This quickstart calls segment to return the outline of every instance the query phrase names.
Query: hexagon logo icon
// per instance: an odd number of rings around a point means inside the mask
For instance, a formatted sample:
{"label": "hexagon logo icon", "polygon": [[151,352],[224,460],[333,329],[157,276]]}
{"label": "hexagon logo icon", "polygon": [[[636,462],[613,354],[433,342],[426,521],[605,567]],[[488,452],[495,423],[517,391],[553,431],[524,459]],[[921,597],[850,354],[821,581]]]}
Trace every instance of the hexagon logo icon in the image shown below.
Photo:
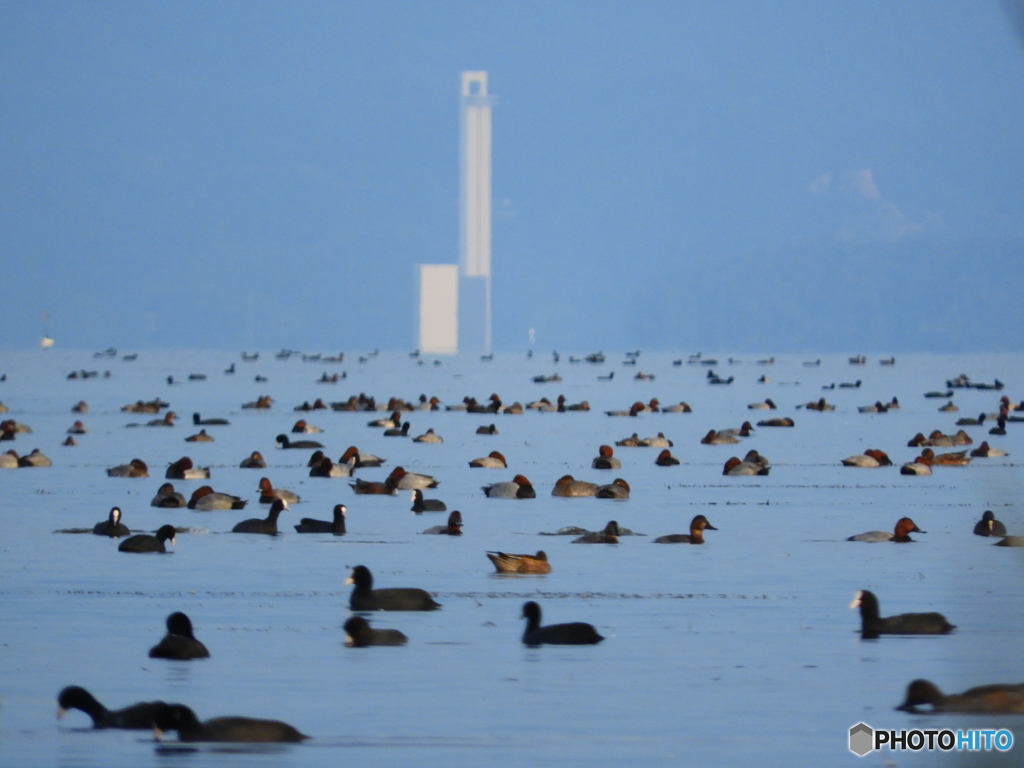
{"label": "hexagon logo icon", "polygon": [[873,751],[873,729],[867,724],[861,722],[850,728],[849,733],[849,750],[858,756],[862,757]]}

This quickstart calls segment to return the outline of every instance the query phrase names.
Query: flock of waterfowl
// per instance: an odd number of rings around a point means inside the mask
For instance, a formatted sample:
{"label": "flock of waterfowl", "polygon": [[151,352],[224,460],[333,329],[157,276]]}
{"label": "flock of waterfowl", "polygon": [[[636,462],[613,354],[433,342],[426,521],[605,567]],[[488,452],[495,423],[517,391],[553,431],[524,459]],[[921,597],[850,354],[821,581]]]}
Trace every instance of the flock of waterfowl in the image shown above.
{"label": "flock of waterfowl", "polygon": [[[389,437],[436,445],[444,441],[432,426],[417,436],[410,435],[409,413],[429,414],[442,409],[496,417],[527,412],[590,411],[588,402],[568,403],[564,395],[508,405],[495,393],[481,402],[470,396],[446,406],[439,398],[422,395],[412,402],[393,396],[382,402],[362,394],[329,403],[320,398],[295,405],[294,410],[308,414],[272,440],[279,450],[312,451],[307,465],[309,477],[348,478],[353,495],[393,495],[410,491],[413,513],[449,511],[441,499],[424,497],[423,490],[438,488],[438,478],[395,466],[383,480],[368,480],[354,473],[386,465],[387,461],[350,446],[334,462],[321,440],[289,437],[324,432],[310,421],[317,412],[387,412],[366,425]],[[192,710],[181,704],[149,702],[110,712],[81,687],[69,686],[59,693],[61,711],[76,707],[90,716],[96,728],[133,728],[177,731],[182,741],[298,741],[308,737],[281,721],[234,717],[199,721]],[[917,680],[909,685],[903,710],[930,704],[933,711],[1024,712],[1024,685],[990,686],[947,697],[928,681]],[[920,449],[918,456],[900,465],[901,475],[928,475],[937,466],[964,466],[976,458],[1005,456],[1003,451],[983,440],[975,450],[937,453],[932,449],[974,445],[974,439],[962,428],[950,435],[938,429],[911,437],[906,446]],[[370,568],[357,564],[346,583],[353,586],[349,602],[351,611],[427,611],[442,608],[426,590],[415,588],[375,588]],[[876,595],[861,589],[850,606],[860,608],[862,638],[873,639],[886,634],[947,634],[956,628],[939,613],[913,613],[881,618]],[[120,506],[113,506],[107,518],[88,529],[96,535],[119,539],[119,552],[163,554],[183,530],[165,523],[152,535],[132,532],[125,524]],[[541,607],[532,599],[522,606],[523,644],[598,644],[604,639],[592,625],[580,622],[541,626]],[[251,500],[216,490],[205,483],[184,494],[162,481],[151,503],[154,508],[205,511],[242,510]],[[258,504],[269,504],[266,516],[239,520],[230,529],[232,533],[279,535],[278,518],[300,500],[295,492],[274,486],[267,475],[258,480]],[[623,465],[612,446],[660,448],[653,462],[659,467],[679,466],[681,459],[670,452],[676,443],[661,432],[644,438],[634,434],[599,445],[591,469],[622,471]],[[209,650],[194,637],[191,620],[178,610],[167,618],[167,634],[148,654],[154,658],[188,660],[209,657]],[[633,489],[624,478],[594,483],[565,473],[550,486],[551,496],[629,500]],[[794,428],[795,418],[782,415],[706,432],[694,445],[738,445],[752,438],[758,429]],[[404,645],[409,639],[400,630],[372,628],[364,616],[352,615],[344,624],[347,646]],[[531,555],[484,551],[499,574],[549,574],[554,566],[543,549]],[[957,427],[979,427],[993,421],[989,434],[996,440],[1014,422],[1024,421],[1024,405],[1002,395],[994,405],[995,413],[957,421]],[[513,500],[535,499],[539,492],[520,469],[509,479],[480,485],[484,497]],[[158,398],[124,405],[123,412],[153,415],[157,418],[126,427],[174,428],[177,417],[167,401]],[[774,465],[755,449],[727,459],[720,473],[725,476],[765,476]],[[349,509],[342,503],[334,505],[332,520],[303,518],[292,526],[297,533],[345,535]],[[643,413],[692,414],[695,409],[683,401],[665,408],[656,398],[605,412],[599,418],[634,418]],[[600,531],[563,527],[555,535],[575,535],[574,543],[614,544],[632,533],[612,520]],[[910,532],[925,533],[908,517],[900,517],[892,531],[872,531],[848,537],[855,542],[911,542]],[[167,463],[163,479],[186,482],[211,480],[211,471],[186,456]],[[656,536],[651,542],[704,545],[704,531],[719,531],[702,513],[690,521],[689,532]],[[1010,536],[991,511],[986,511],[972,533],[996,538],[1002,546],[1024,546],[1023,536]],[[0,455],[0,468],[46,468],[53,463],[37,448],[22,456],[12,449]],[[882,468],[895,465],[884,450],[871,448],[837,461],[854,468]],[[200,430],[183,438],[186,443],[216,442],[206,428],[231,426],[227,418],[203,418],[196,412],[191,423]],[[149,464],[139,457],[105,470],[111,478],[149,478]],[[494,450],[482,457],[466,459],[469,467],[505,471],[511,466],[503,451]],[[463,513],[454,509],[444,524],[429,528],[422,533],[453,536],[462,535]],[[0,424],[0,440],[24,442],[32,428],[8,418]],[[950,398],[959,386],[1002,390],[1002,383],[975,386],[963,375],[947,382],[950,391],[928,393],[924,396]],[[900,407],[896,396],[857,408],[860,413],[880,414]],[[238,461],[239,468],[267,469],[267,462],[257,449]],[[823,398],[793,405],[794,410],[831,411],[836,407]],[[89,428],[78,418],[67,431],[66,447],[75,445],[74,436],[86,437]],[[274,398],[267,395],[241,405],[243,409],[272,409]],[[476,434],[499,436],[501,421],[475,427]],[[747,405],[750,410],[779,410],[772,398]],[[734,379],[708,372],[707,384],[728,386]],[[562,381],[558,375],[533,377],[536,384]],[[84,400],[70,408],[78,416],[89,413]],[[956,410],[951,400],[938,411],[948,413]],[[323,376],[318,383],[337,383],[340,378]],[[856,390],[859,380],[837,386]],[[650,381],[654,375],[637,373],[637,380]],[[851,358],[851,364],[864,365],[864,360]],[[635,364],[637,352],[625,364]],[[234,374],[234,363],[224,373]]]}

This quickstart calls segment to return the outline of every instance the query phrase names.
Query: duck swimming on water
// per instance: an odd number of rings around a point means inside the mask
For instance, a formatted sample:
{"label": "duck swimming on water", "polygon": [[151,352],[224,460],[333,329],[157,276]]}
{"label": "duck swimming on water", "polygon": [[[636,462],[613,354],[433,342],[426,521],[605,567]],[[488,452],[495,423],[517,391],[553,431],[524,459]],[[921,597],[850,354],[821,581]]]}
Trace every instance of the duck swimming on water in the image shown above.
{"label": "duck swimming on water", "polygon": [[535,498],[536,494],[532,485],[526,477],[520,474],[515,476],[511,482],[501,482],[482,487],[482,489],[487,497],[494,498],[522,499]]}
{"label": "duck swimming on water", "polygon": [[592,468],[597,469],[617,469],[621,468],[621,461],[613,456],[613,450],[611,446],[602,444],[599,448],[599,454],[592,462]]}
{"label": "duck swimming on water", "polygon": [[235,496],[216,492],[209,486],[202,486],[194,491],[187,504],[187,508],[199,511],[213,511],[218,510],[243,509],[248,501]]}
{"label": "duck swimming on water", "polygon": [[550,573],[552,569],[545,552],[539,550],[535,555],[521,554],[510,554],[494,551],[485,553],[494,565],[498,573],[508,573],[543,574]]}
{"label": "duck swimming on water", "polygon": [[710,530],[718,530],[707,519],[703,514],[699,514],[692,519],[689,534],[677,534],[661,536],[655,539],[652,543],[675,543],[700,544],[704,544],[703,532],[705,529]]}
{"label": "duck swimming on water", "polygon": [[187,504],[186,500],[182,494],[175,491],[174,486],[170,483],[164,483],[160,487],[149,505],[156,507],[169,508],[185,508]]}
{"label": "duck swimming on water", "polygon": [[552,496],[561,497],[577,497],[596,496],[598,488],[598,484],[574,479],[572,475],[563,475],[555,484],[552,490]]}
{"label": "duck swimming on water", "polygon": [[871,531],[855,535],[847,538],[847,541],[872,542],[881,542],[890,541],[902,543],[915,541],[909,537],[910,532],[926,533],[918,527],[910,517],[902,517],[897,522],[893,533],[882,531]]}
{"label": "duck swimming on water", "polygon": [[602,531],[584,533],[570,543],[586,543],[609,544],[614,544],[618,543],[618,536],[621,535],[617,522],[613,520],[608,523]]}
{"label": "duck swimming on water", "polygon": [[149,476],[148,471],[148,467],[145,462],[140,459],[136,458],[131,460],[128,464],[115,466],[107,469],[106,472],[109,477],[117,477],[144,478]]}
{"label": "duck swimming on water", "polygon": [[266,463],[259,451],[253,451],[250,456],[242,460],[240,464],[240,468],[259,468],[261,469],[266,468]]}

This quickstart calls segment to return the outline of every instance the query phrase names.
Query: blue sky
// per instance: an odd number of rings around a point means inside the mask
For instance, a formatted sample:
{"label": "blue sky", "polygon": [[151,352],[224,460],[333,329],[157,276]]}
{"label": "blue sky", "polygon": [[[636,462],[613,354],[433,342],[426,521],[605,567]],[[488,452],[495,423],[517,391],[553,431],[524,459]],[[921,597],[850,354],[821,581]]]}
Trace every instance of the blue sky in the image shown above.
{"label": "blue sky", "polygon": [[537,349],[646,348],[737,351],[903,351],[1018,350],[1024,318],[1018,290],[1024,267],[1024,48],[1005,6],[998,3],[592,2],[277,2],[0,2],[0,236],[7,296],[0,345],[22,347],[38,342],[43,311],[60,346],[346,349],[412,349],[416,343],[416,263],[455,262],[458,248],[458,86],[462,69],[488,70],[494,105],[494,342],[497,349],[525,349],[528,329],[536,329]]}

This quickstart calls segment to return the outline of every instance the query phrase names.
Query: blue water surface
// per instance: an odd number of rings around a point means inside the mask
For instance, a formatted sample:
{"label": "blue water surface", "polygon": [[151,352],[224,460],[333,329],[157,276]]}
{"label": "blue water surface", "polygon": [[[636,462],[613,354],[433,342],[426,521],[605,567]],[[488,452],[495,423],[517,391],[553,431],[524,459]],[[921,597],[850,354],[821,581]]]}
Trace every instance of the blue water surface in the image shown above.
{"label": "blue water surface", "polygon": [[[847,730],[861,720],[879,728],[1006,727],[1023,739],[1022,717],[914,716],[894,711],[911,679],[926,677],[950,693],[985,683],[1023,681],[1024,549],[1002,548],[970,532],[984,510],[992,509],[1012,533],[1022,534],[1022,427],[1011,423],[1006,436],[988,436],[989,424],[966,428],[976,445],[986,438],[1010,456],[937,469],[931,477],[902,477],[898,466],[918,453],[905,444],[916,432],[954,432],[956,418],[996,412],[1000,395],[1023,398],[1024,355],[900,356],[893,366],[848,364],[846,356],[776,356],[773,363],[672,364],[680,355],[642,353],[633,367],[617,352],[600,365],[501,352],[489,363],[472,356],[432,359],[385,352],[359,363],[354,349],[340,365],[262,352],[258,362],[243,362],[237,352],[142,350],[134,361],[54,349],[0,353],[0,401],[34,431],[0,447],[49,454],[52,468],[0,470],[0,764],[24,766],[268,766],[541,764],[603,766],[748,765],[759,760],[811,767],[859,761],[847,749]],[[149,732],[93,731],[82,712],[55,721],[56,693],[69,683],[84,686],[112,709],[152,698],[187,703],[202,718],[233,714],[286,720],[313,738],[300,745],[249,747],[155,743]],[[326,453],[336,459],[350,444],[388,459],[384,468],[357,470],[363,479],[382,480],[395,465],[439,477],[441,486],[426,493],[463,513],[462,537],[419,535],[445,515],[411,513],[409,496],[356,496],[346,480],[308,477],[308,450],[280,450],[273,439],[301,417],[321,427]],[[447,405],[496,393],[507,403],[557,397],[590,402],[590,412],[481,415],[445,411],[408,413],[412,436],[433,428],[445,441],[435,446],[384,436],[365,422],[384,414],[292,411],[302,401],[340,401],[362,392],[377,398],[436,396]],[[357,563],[369,566],[379,586],[422,586],[444,605],[438,612],[373,614],[374,626],[398,628],[411,638],[407,647],[352,649],[343,645],[349,590],[342,583]],[[213,488],[250,499],[246,510],[203,513],[150,507],[167,464],[185,455],[211,470]],[[878,594],[883,614],[938,610],[959,628],[951,636],[860,640],[858,615],[846,607],[859,588]],[[132,530],[153,531],[165,522],[188,528],[170,556],[119,554],[116,540],[54,531],[94,526],[115,504]],[[539,601],[546,623],[590,621],[606,639],[598,646],[527,648],[520,642],[524,601]],[[213,657],[193,663],[148,659],[169,612],[185,610]],[[278,538],[228,533],[239,520],[266,514],[255,488],[263,475],[302,498],[281,516]],[[655,467],[656,448],[616,448],[622,470],[591,470],[598,448],[634,433],[670,437],[681,466]],[[633,489],[628,501],[551,497],[554,481],[565,474],[600,483],[622,476]],[[498,576],[484,551],[533,552],[546,549],[554,572],[544,576]],[[575,524],[596,531],[612,519],[641,534],[614,545],[585,546],[537,534]],[[760,428],[738,446],[701,446],[705,432],[772,416],[794,417],[793,429]],[[906,514],[927,532],[908,545],[847,543],[849,534],[891,527]],[[937,412],[944,401],[922,397],[959,374],[1007,384],[1004,391],[956,389],[957,414]],[[181,418],[174,428],[125,427],[157,417],[121,412],[121,405],[160,395]],[[294,534],[300,517],[327,519],[338,502],[349,507],[347,536]],[[754,447],[773,463],[768,477],[723,477],[724,461]],[[690,518],[702,512],[715,526],[704,546],[652,545],[653,536],[686,532]],[[480,486],[524,474],[538,490],[534,500],[488,500]],[[688,401],[693,413],[609,417],[603,413],[654,397],[664,404]],[[883,752],[862,759],[860,765],[963,763],[971,757]],[[897,466],[872,470],[844,468],[839,460],[871,446],[887,451]],[[186,443],[193,412],[230,419],[230,427],[207,427],[215,443]],[[138,457],[150,465],[147,479],[108,478],[105,469]],[[470,469],[467,462],[495,449],[506,455],[508,470]],[[897,396],[900,410],[864,415],[856,407]],[[90,429],[73,448],[60,445],[76,417]],[[268,459],[265,472],[237,467],[255,449]],[[796,408],[823,395],[838,408],[830,413]],[[276,401],[269,411],[239,407],[265,393]],[[1018,764],[1023,742],[1006,755],[982,756],[999,764]],[[746,404],[771,397],[777,411],[751,411]],[[347,373],[337,384],[316,384],[322,373]],[[537,385],[531,378],[557,372],[563,381]],[[709,367],[734,383],[708,385]],[[823,385],[859,380],[861,387],[821,390]],[[69,372],[98,370],[96,378],[68,380]],[[476,435],[476,427],[494,422],[499,435]],[[202,482],[173,482],[187,497]],[[81,399],[90,406],[83,417],[69,411]]]}

